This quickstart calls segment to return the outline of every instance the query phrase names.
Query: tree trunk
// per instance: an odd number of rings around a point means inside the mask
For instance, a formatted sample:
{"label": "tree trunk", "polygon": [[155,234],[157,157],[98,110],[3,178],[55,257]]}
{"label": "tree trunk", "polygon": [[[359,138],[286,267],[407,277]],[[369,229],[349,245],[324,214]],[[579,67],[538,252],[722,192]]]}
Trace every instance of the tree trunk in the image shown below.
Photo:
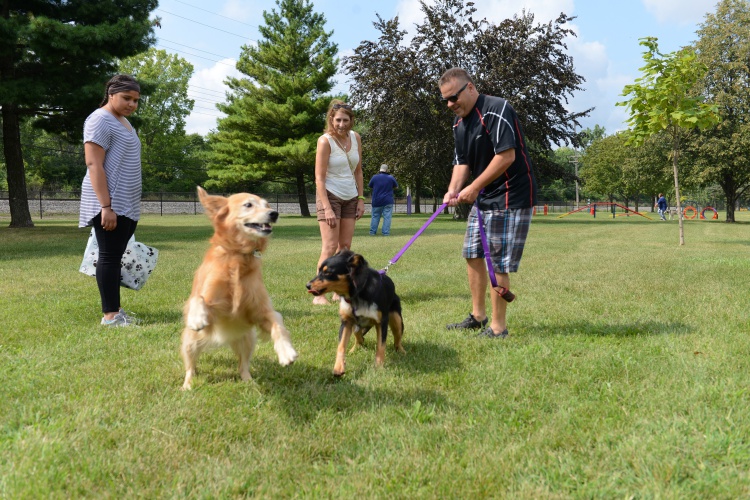
{"label": "tree trunk", "polygon": [[678,173],[679,140],[678,132],[673,130],[673,149],[672,153],[673,165],[673,172],[675,189],[676,199],[676,205],[678,214],[679,236],[679,245],[685,245],[684,236],[684,232],[683,215],[681,205],[679,186]]}
{"label": "tree trunk", "polygon": [[729,222],[731,223],[735,222],[735,207],[737,203],[737,200],[734,192],[726,195],[726,218],[725,222]]}
{"label": "tree trunk", "polygon": [[11,222],[9,227],[16,228],[29,228],[34,227],[29,210],[28,199],[20,137],[20,125],[17,105],[2,103],[3,141],[4,154],[7,172],[7,176]]}
{"label": "tree trunk", "polygon": [[729,174],[724,176],[724,181],[722,184],[726,200],[726,222],[735,222],[735,208],[737,204],[737,192],[733,177]]}
{"label": "tree trunk", "polygon": [[296,182],[298,194],[298,198],[300,206],[300,212],[303,217],[310,217],[310,213],[307,198],[305,185],[304,178],[304,173],[300,171],[296,176]]}
{"label": "tree trunk", "polygon": [[420,195],[422,187],[421,179],[417,179],[415,189],[413,193],[414,207],[414,211],[413,213],[417,214],[421,214],[421,199]]}

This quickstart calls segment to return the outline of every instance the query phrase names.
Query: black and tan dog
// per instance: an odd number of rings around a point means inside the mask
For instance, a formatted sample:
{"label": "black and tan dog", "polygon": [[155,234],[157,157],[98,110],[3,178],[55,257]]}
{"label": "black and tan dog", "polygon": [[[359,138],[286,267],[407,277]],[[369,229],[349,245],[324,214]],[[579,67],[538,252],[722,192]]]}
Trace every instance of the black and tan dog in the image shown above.
{"label": "black and tan dog", "polygon": [[388,326],[392,329],[396,351],[405,352],[402,346],[403,324],[400,299],[395,292],[395,285],[389,277],[369,267],[363,256],[344,249],[321,264],[318,275],[307,284],[308,292],[316,296],[330,292],[338,293],[341,297],[339,312],[341,319],[338,348],[333,372],[336,377],[345,373],[345,354],[352,332],[357,340],[351,351],[364,344],[364,336],[374,325],[377,335],[376,366],[383,366],[385,359],[385,348]]}

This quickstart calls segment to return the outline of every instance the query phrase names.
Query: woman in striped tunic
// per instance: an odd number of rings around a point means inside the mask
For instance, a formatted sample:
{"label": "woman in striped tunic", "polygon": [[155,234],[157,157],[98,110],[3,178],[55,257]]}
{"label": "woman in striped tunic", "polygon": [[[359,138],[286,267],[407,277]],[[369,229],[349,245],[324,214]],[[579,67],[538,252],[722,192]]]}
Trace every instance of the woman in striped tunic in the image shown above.
{"label": "woman in striped tunic", "polygon": [[100,324],[110,326],[124,326],[132,323],[132,319],[120,308],[120,263],[129,239],[133,235],[140,216],[140,206],[142,190],[141,165],[141,144],[135,131],[127,119],[137,108],[140,97],[140,86],[134,78],[128,75],[116,75],[106,83],[104,99],[99,108],[86,119],[84,126],[84,148],[87,173],[82,183],[79,227],[93,226],[99,248],[99,256],[96,268],[96,278],[101,298],[103,317]]}

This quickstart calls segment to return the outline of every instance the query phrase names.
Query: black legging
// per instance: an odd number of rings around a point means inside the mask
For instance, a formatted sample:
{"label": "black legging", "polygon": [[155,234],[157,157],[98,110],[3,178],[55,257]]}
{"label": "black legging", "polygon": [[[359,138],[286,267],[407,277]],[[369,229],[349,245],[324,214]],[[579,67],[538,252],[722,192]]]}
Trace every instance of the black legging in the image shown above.
{"label": "black legging", "polygon": [[105,231],[101,225],[101,212],[92,221],[99,249],[99,254],[96,266],[96,279],[100,293],[103,313],[117,312],[120,307],[120,284],[121,260],[130,238],[135,231],[138,222],[123,216],[117,216],[117,227],[111,231]]}

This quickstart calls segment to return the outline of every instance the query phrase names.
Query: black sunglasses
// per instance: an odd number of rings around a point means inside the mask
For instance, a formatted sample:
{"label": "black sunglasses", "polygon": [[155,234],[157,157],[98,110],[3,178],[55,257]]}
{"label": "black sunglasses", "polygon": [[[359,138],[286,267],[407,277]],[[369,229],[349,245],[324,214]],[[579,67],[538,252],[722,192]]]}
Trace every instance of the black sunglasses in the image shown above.
{"label": "black sunglasses", "polygon": [[452,103],[456,103],[458,99],[460,94],[467,86],[469,82],[468,82],[456,92],[456,93],[450,96],[446,97],[442,97],[441,99],[443,103],[451,102]]}
{"label": "black sunglasses", "polygon": [[352,110],[352,106],[348,104],[341,104],[337,103],[332,106],[332,109],[335,110],[341,109]]}

